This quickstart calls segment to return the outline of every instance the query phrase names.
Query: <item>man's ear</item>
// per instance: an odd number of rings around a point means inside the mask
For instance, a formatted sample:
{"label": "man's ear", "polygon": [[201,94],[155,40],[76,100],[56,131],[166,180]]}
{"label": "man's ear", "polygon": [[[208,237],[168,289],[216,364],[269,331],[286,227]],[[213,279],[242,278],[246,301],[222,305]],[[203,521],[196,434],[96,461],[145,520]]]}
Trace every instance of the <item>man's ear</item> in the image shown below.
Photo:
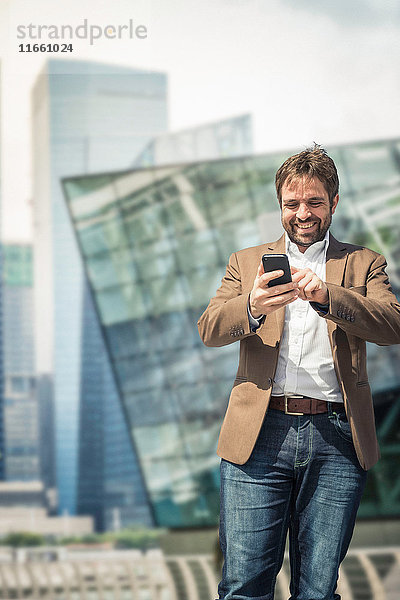
{"label": "man's ear", "polygon": [[331,214],[334,214],[335,211],[339,200],[339,193],[338,195],[337,193],[332,202],[331,210]]}

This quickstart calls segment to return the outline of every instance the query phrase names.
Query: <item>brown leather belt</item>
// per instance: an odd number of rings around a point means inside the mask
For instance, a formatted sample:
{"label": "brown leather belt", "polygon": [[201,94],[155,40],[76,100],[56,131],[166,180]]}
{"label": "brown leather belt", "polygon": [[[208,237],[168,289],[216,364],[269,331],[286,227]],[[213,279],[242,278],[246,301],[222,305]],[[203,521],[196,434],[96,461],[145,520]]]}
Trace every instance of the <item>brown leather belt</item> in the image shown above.
{"label": "brown leather belt", "polygon": [[[269,406],[269,408],[279,410],[291,415],[299,415],[310,414],[312,415],[324,413],[328,412],[328,406],[326,401],[298,395],[300,396],[271,396]],[[343,410],[344,406],[342,403],[332,403],[331,404],[333,410]]]}

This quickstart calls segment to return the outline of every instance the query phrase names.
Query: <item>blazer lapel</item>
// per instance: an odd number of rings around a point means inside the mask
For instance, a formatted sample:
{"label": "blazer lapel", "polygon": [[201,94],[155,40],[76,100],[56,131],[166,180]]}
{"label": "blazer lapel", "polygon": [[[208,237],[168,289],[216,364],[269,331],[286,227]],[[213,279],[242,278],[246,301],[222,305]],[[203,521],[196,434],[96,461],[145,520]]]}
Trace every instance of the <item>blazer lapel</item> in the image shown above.
{"label": "blazer lapel", "polygon": [[329,239],[329,244],[326,257],[326,281],[337,285],[341,285],[343,281],[343,276],[348,254],[346,245],[335,239],[331,233]]}
{"label": "blazer lapel", "polygon": [[[348,255],[346,245],[340,242],[330,233],[329,244],[326,257],[326,282],[335,284],[341,286],[343,281],[344,273]],[[333,344],[333,333],[337,326],[333,321],[327,319],[327,325],[332,344]]]}

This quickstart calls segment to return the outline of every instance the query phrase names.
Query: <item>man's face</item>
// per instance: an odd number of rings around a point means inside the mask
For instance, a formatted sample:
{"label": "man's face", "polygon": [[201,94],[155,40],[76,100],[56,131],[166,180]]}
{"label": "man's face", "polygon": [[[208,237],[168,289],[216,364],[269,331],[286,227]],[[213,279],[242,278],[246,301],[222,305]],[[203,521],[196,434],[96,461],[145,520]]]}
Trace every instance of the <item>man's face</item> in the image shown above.
{"label": "man's face", "polygon": [[334,213],[338,202],[339,196],[335,196],[331,207],[329,201],[329,197],[324,185],[318,178],[309,179],[305,177],[302,177],[293,181],[288,185],[285,183],[282,187],[281,195],[282,197],[282,212],[281,216],[282,224],[291,241],[297,244],[299,250],[303,252],[312,244],[323,239],[330,226],[333,213]]}

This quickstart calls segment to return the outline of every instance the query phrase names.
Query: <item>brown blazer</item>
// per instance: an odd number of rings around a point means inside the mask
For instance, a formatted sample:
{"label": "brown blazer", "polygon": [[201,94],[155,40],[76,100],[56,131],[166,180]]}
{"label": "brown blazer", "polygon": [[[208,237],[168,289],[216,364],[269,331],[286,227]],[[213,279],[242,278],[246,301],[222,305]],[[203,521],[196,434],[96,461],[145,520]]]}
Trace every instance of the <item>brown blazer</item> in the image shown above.
{"label": "brown blazer", "polygon": [[[400,343],[400,305],[392,291],[385,271],[386,261],[382,255],[363,247],[339,242],[331,234],[326,259],[326,282],[329,293],[329,310],[326,315],[320,314],[327,322],[335,369],[342,392],[347,416],[351,426],[354,444],[360,464],[366,470],[372,467],[380,457],[376,435],[372,400],[366,369],[366,340],[385,346]],[[275,373],[284,322],[284,308],[279,309],[267,317],[255,333],[250,331],[247,310],[248,299],[263,253],[285,253],[284,235],[278,241],[245,249],[232,254],[220,287],[198,322],[200,336],[206,346],[219,347],[240,340],[240,354],[239,365],[220,434],[217,452],[221,458],[243,465],[250,456],[258,436],[270,399],[273,378]]]}

